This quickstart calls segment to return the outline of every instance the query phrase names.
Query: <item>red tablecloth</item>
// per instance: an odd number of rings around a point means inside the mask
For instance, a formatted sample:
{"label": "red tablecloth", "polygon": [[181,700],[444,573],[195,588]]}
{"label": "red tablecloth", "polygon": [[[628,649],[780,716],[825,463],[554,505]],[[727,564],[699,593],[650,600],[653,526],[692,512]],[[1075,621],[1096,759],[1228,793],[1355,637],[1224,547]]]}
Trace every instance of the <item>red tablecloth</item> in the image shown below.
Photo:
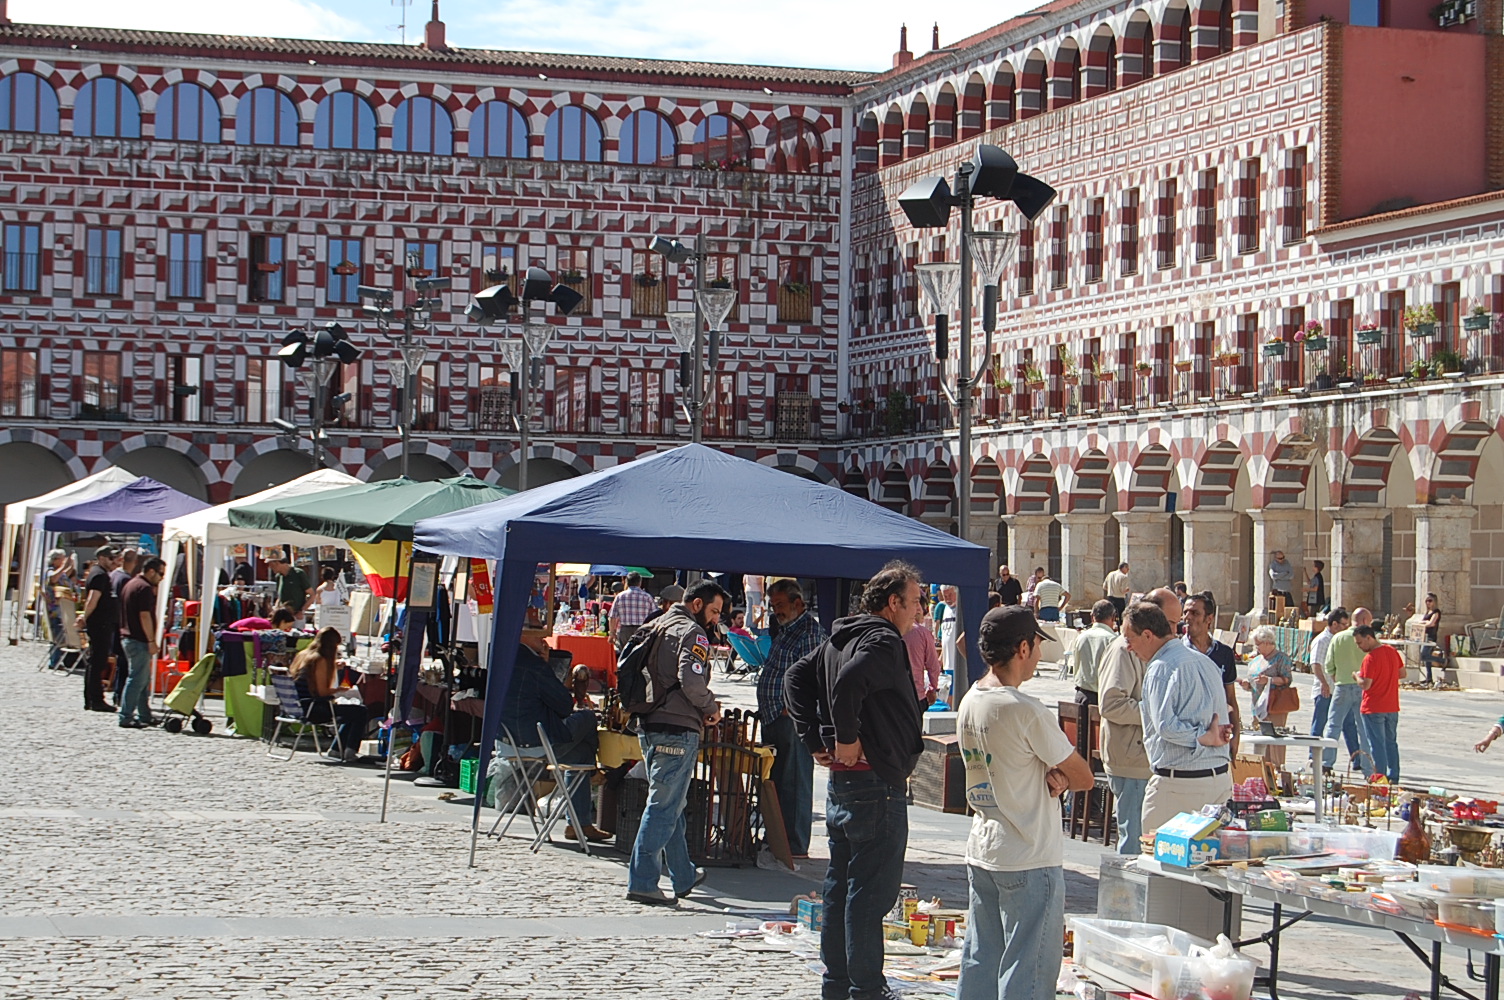
{"label": "red tablecloth", "polygon": [[572,652],[572,665],[585,665],[595,673],[603,673],[607,687],[614,688],[616,684],[616,658],[613,644],[609,638],[603,635],[566,634],[554,634],[545,640],[551,648]]}

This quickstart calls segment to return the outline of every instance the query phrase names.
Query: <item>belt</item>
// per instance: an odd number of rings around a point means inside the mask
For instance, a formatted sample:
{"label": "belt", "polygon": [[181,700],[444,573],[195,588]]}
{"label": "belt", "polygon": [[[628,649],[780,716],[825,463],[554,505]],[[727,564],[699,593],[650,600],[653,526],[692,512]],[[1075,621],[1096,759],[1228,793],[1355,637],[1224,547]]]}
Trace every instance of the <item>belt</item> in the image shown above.
{"label": "belt", "polygon": [[1173,778],[1204,778],[1226,773],[1230,766],[1225,764],[1215,768],[1194,770],[1180,770],[1157,767],[1153,769],[1155,775]]}

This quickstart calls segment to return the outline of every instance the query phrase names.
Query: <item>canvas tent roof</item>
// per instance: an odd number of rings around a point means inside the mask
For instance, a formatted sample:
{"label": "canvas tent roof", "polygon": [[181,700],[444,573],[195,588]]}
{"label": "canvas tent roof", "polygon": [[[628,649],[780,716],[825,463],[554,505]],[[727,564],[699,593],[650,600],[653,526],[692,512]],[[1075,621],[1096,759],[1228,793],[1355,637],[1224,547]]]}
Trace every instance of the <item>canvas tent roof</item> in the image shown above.
{"label": "canvas tent roof", "polygon": [[320,469],[246,497],[168,520],[163,526],[164,542],[193,540],[201,544],[234,545],[272,542],[307,546],[327,543],[332,540],[326,536],[305,536],[284,530],[268,530],[241,528],[231,525],[228,512],[234,508],[281,500],[286,500],[355,485],[362,485],[360,480],[343,472],[332,469]]}
{"label": "canvas tent roof", "polygon": [[249,528],[277,528],[364,543],[413,540],[413,525],[423,518],[433,517],[506,497],[514,491],[488,484],[469,475],[429,482],[398,479],[356,485],[311,496],[234,507],[228,512],[231,525]]}
{"label": "canvas tent roof", "polygon": [[209,507],[206,503],[147,477],[141,477],[114,492],[48,513],[43,519],[43,527],[50,531],[80,531],[160,533],[165,520]]}

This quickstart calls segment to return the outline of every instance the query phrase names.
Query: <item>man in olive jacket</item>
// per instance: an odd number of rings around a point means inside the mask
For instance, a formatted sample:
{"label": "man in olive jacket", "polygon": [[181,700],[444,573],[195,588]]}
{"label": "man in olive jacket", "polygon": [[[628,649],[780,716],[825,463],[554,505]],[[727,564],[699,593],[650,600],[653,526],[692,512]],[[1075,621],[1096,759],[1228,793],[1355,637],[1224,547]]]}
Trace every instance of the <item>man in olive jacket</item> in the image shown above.
{"label": "man in olive jacket", "polygon": [[922,612],[919,574],[911,567],[892,563],[869,581],[862,595],[863,614],[837,620],[830,639],[789,668],[785,681],[786,703],[797,733],[817,761],[831,769],[826,803],[830,861],[823,889],[824,910],[821,952],[826,970],[822,985],[822,1000],[863,1000],[889,997],[884,974],[883,918],[896,902],[902,881],[908,829],[906,797],[907,780],[921,752],[921,720],[903,635]]}

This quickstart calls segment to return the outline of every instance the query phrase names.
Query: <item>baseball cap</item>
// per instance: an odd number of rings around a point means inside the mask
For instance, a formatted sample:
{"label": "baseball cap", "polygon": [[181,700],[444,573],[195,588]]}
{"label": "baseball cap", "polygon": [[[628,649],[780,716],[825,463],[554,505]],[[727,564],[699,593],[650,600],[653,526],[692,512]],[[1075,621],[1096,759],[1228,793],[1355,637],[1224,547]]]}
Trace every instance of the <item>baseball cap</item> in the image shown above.
{"label": "baseball cap", "polygon": [[659,595],[659,599],[674,602],[682,601],[685,593],[684,588],[676,584],[671,584],[663,589]]}
{"label": "baseball cap", "polygon": [[119,556],[120,551],[116,546],[106,544],[99,547],[95,550],[95,554],[96,558],[115,558]]}
{"label": "baseball cap", "polygon": [[1049,635],[1042,631],[1032,610],[1019,606],[1002,606],[988,611],[982,620],[979,632],[980,641],[987,645],[1014,646],[1025,639],[1033,638],[1050,639]]}

